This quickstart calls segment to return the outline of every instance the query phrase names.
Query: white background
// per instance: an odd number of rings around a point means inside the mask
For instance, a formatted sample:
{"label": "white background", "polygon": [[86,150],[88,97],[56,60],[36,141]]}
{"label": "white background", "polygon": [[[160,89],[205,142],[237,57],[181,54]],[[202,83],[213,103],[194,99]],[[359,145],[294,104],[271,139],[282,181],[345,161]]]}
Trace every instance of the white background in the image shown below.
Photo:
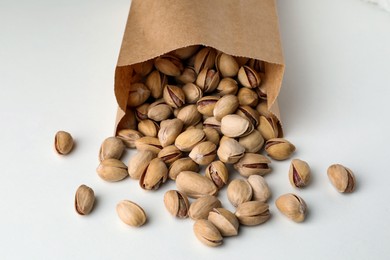
{"label": "white background", "polygon": [[[154,193],[141,190],[136,181],[128,179],[118,183],[106,183],[96,175],[97,155],[101,141],[112,134],[116,108],[113,86],[114,70],[130,5],[128,0],[109,1],[41,0],[0,0],[0,259],[196,259],[202,258],[247,259],[387,259],[390,254],[389,152],[390,44],[390,14],[374,6],[357,0],[296,1],[278,0],[278,9],[286,66],[286,72],[280,98],[280,104],[286,135],[297,147],[296,157],[308,161],[312,168],[313,180],[310,186],[303,190],[293,189],[288,182],[287,173],[290,162],[273,163],[274,171],[265,177],[274,193],[270,203],[272,218],[262,226],[241,228],[239,236],[226,239],[220,248],[206,248],[193,235],[191,220],[178,220],[171,217],[165,209],[162,201],[164,192],[175,187],[171,181]],[[297,224],[285,218],[277,210],[273,202],[280,194],[294,192],[306,199],[310,211],[305,223]],[[338,161],[354,170],[357,180],[357,191],[349,195],[338,194],[329,183],[326,174],[327,166]],[[148,215],[148,223],[140,228],[130,228],[120,221],[115,211],[116,203],[123,199],[130,199],[143,206]],[[73,207],[75,190],[82,183],[92,186],[97,197],[97,203],[91,215],[83,217],[76,214]],[[55,131],[62,129],[71,132],[77,143],[73,152],[67,157],[57,156],[52,148]],[[225,207],[232,210],[223,190],[220,197]],[[128,162],[129,152],[123,161]]]}

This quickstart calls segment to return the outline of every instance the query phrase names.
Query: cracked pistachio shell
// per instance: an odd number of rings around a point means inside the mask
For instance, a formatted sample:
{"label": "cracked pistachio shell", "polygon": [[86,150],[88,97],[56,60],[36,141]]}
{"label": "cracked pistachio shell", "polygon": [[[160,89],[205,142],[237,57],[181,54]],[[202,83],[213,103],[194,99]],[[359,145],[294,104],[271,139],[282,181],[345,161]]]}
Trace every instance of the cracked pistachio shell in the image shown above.
{"label": "cracked pistachio shell", "polygon": [[139,121],[141,121],[145,119],[148,119],[148,114],[147,116],[149,105],[151,104],[147,103],[145,103],[139,106],[138,106],[134,109],[136,118]]}
{"label": "cracked pistachio shell", "polygon": [[261,201],[261,202],[265,202],[270,198],[271,194],[271,192],[267,183],[263,177],[259,175],[250,175],[247,180],[251,186],[252,188],[253,193],[252,200]]}
{"label": "cracked pistachio shell", "polygon": [[239,69],[238,74],[238,79],[241,85],[248,88],[255,88],[259,86],[261,82],[261,80],[259,74],[253,69],[248,66],[243,66]]}
{"label": "cracked pistachio shell", "polygon": [[177,49],[171,52],[171,54],[177,57],[182,60],[188,59],[196,53],[200,47],[200,45],[192,45],[190,46],[189,46]]}
{"label": "cracked pistachio shell", "polygon": [[126,224],[133,227],[137,227],[141,226],[145,223],[147,218],[145,213],[143,209],[140,206],[133,202],[128,200],[123,200],[117,204],[116,209],[118,215],[121,220]]}
{"label": "cracked pistachio shell", "polygon": [[183,84],[192,83],[196,81],[197,75],[194,68],[189,66],[185,68],[180,76],[175,77],[176,81],[179,83]]}
{"label": "cracked pistachio shell", "polygon": [[157,190],[160,186],[161,184],[165,183],[168,177],[168,170],[166,164],[160,159],[162,158],[155,158],[150,161],[150,162],[148,166],[140,178],[139,183],[141,187],[142,188],[146,190]]}
{"label": "cracked pistachio shell", "polygon": [[187,171],[198,172],[199,170],[199,165],[195,163],[192,159],[187,157],[188,158],[181,158],[175,161],[170,165],[168,175],[169,173],[169,178],[173,180],[176,180],[176,177],[183,171]]}
{"label": "cracked pistachio shell", "polygon": [[296,149],[294,145],[285,139],[281,138],[273,138],[275,139],[270,139],[266,142],[265,146],[265,150],[270,157],[276,160],[284,160],[290,157],[295,150]]}
{"label": "cracked pistachio shell", "polygon": [[176,185],[179,191],[183,192],[189,197],[194,198],[198,198],[207,195],[216,195],[218,191],[217,187],[214,184],[210,179],[195,172],[189,171],[182,171],[176,178]]}
{"label": "cracked pistachio shell", "polygon": [[202,98],[203,94],[202,90],[196,85],[193,83],[186,83],[182,88],[183,91],[185,96],[185,102],[188,104],[196,104],[197,101],[201,98]]}
{"label": "cracked pistachio shell", "polygon": [[206,93],[210,93],[214,91],[217,87],[219,83],[220,79],[219,74],[216,70],[212,69],[204,68],[204,69],[200,71],[196,80],[196,83],[202,91]]}
{"label": "cracked pistachio shell", "polygon": [[225,95],[218,100],[214,107],[213,112],[214,117],[219,121],[225,116],[234,113],[237,109],[239,105],[238,98],[234,95]]}
{"label": "cracked pistachio shell", "polygon": [[152,97],[157,99],[162,97],[163,89],[163,88],[167,83],[167,76],[157,70],[154,70],[154,71],[150,73],[146,79],[145,84],[148,88],[150,90],[151,94]]}
{"label": "cracked pistachio shell", "polygon": [[138,131],[142,133],[144,136],[155,137],[156,137],[159,130],[159,125],[155,122],[154,121],[149,119],[145,119],[145,120],[140,121],[138,125]]}
{"label": "cracked pistachio shell", "polygon": [[189,152],[198,144],[204,141],[206,138],[204,131],[200,129],[190,129],[185,131],[178,135],[175,141],[175,144],[178,149],[185,152]]}
{"label": "cracked pistachio shell", "polygon": [[215,208],[219,208],[221,207],[221,203],[216,196],[206,195],[195,200],[191,205],[188,213],[190,218],[194,220],[203,219],[207,219],[208,216],[210,211],[211,211]]}
{"label": "cracked pistachio shell", "polygon": [[164,198],[164,204],[166,208],[171,215],[175,217],[182,218],[187,218],[190,205],[190,204],[186,195],[176,190],[170,190],[165,193]]}
{"label": "cracked pistachio shell", "polygon": [[179,119],[167,119],[169,120],[165,120],[160,123],[160,129],[158,133],[158,138],[162,146],[165,147],[174,143],[176,139],[182,131],[183,127],[183,122]]}
{"label": "cracked pistachio shell", "polygon": [[136,73],[142,75],[140,76],[144,77],[149,74],[152,70],[153,69],[153,65],[154,61],[153,60],[150,60],[142,62],[132,65],[132,67]]}
{"label": "cracked pistachio shell", "polygon": [[254,89],[256,92],[259,98],[263,100],[267,100],[267,90],[265,86],[266,85],[261,85],[258,87],[254,88]]}
{"label": "cracked pistachio shell", "polygon": [[279,129],[277,119],[273,116],[270,117],[260,116],[259,121],[259,125],[257,129],[258,129],[266,141],[267,140],[274,138],[277,138],[279,135]]}
{"label": "cracked pistachio shell", "polygon": [[157,157],[162,159],[162,161],[168,165],[172,164],[175,161],[182,157],[183,154],[182,153],[176,146],[172,145],[164,147],[159,153]]}
{"label": "cracked pistachio shell", "polygon": [[246,119],[241,117],[241,116],[234,114],[230,114],[232,115],[227,115],[222,118],[221,123],[221,131],[225,136],[234,138],[235,137],[240,137],[245,136],[250,134],[254,129],[253,125]]}
{"label": "cracked pistachio shell", "polygon": [[205,141],[205,142],[200,143],[193,147],[193,148],[189,154],[189,157],[198,164],[201,165],[207,165],[209,164],[215,159],[217,146],[213,143],[209,141]]}
{"label": "cracked pistachio shell", "polygon": [[226,137],[223,141],[224,142],[220,142],[220,145],[217,151],[217,154],[220,160],[225,163],[231,164],[236,163],[239,159],[243,157],[245,152],[245,148],[236,141],[235,139]]}
{"label": "cracked pistachio shell", "polygon": [[54,145],[56,152],[61,155],[65,155],[71,152],[74,142],[72,137],[68,132],[62,131],[58,131],[55,136]]}
{"label": "cracked pistachio shell", "polygon": [[182,72],[184,69],[182,62],[180,59],[172,55],[163,55],[155,59],[154,64],[158,71],[168,76],[172,76],[177,77],[175,76],[180,76]]}
{"label": "cracked pistachio shell", "polygon": [[215,63],[215,59],[217,54],[217,52],[215,49],[208,47],[204,47],[196,54],[194,62],[194,66],[196,73],[198,73],[205,68],[213,68]]}
{"label": "cracked pistachio shell", "polygon": [[279,211],[287,217],[296,222],[302,222],[305,218],[307,210],[307,207],[305,201],[300,197],[294,194],[288,193],[290,194],[285,194],[281,196],[277,199],[275,203]]}
{"label": "cracked pistachio shell", "polygon": [[311,176],[310,172],[310,168],[307,162],[297,159],[293,159],[291,162],[289,172],[289,179],[292,186],[299,188],[305,187],[310,181]]}
{"label": "cracked pistachio shell", "polygon": [[130,108],[127,108],[124,116],[119,121],[117,129],[135,129],[137,125],[137,122],[134,109]]}
{"label": "cracked pistachio shell", "polygon": [[163,93],[163,97],[166,103],[171,106],[171,107],[176,108],[182,107],[185,103],[185,96],[183,90],[177,86],[171,85],[166,85],[164,88]]}
{"label": "cracked pistachio shell", "polygon": [[150,95],[150,91],[147,87],[147,86],[142,83],[134,83],[130,85],[129,93],[128,97],[127,106],[134,107],[140,106],[142,104],[148,99]]}
{"label": "cracked pistachio shell", "polygon": [[246,136],[242,137],[239,138],[238,142],[244,147],[246,152],[249,153],[255,153],[259,151],[260,151],[264,144],[264,140],[262,136],[258,130],[254,129],[253,132]]}
{"label": "cracked pistachio shell", "polygon": [[252,226],[261,224],[267,221],[270,217],[269,205],[266,203],[258,201],[250,201],[240,204],[237,208],[235,214],[241,224],[249,226]]}
{"label": "cracked pistachio shell", "polygon": [[220,161],[214,161],[208,165],[205,171],[205,176],[211,180],[217,187],[219,189],[220,189],[225,185],[227,184],[229,175],[228,169],[224,163]]}
{"label": "cracked pistachio shell", "polygon": [[226,209],[222,208],[214,208],[213,210],[209,212],[208,219],[209,221],[215,225],[215,226],[220,232],[222,236],[235,236],[238,234],[239,222],[237,218],[233,213]]}
{"label": "cracked pistachio shell", "polygon": [[172,107],[165,103],[166,102],[162,99],[160,99],[149,105],[147,114],[148,118],[158,122],[168,119],[172,114],[173,112]]}
{"label": "cracked pistachio shell", "polygon": [[327,171],[328,177],[333,186],[340,192],[343,193],[350,193],[354,191],[355,189],[356,184],[355,177],[352,171],[348,168],[340,164],[334,164],[329,167]]}
{"label": "cracked pistachio shell", "polygon": [[189,105],[188,105],[181,108],[176,117],[182,121],[185,127],[195,125],[199,123],[202,119],[202,114],[199,113],[197,109],[197,106],[193,104]]}
{"label": "cracked pistachio shell", "polygon": [[208,141],[210,141],[219,146],[220,136],[218,132],[218,131],[213,128],[211,128],[207,127],[209,128],[204,128],[203,130],[205,133],[207,142]]}
{"label": "cracked pistachio shell", "polygon": [[223,237],[222,236],[218,230],[210,221],[203,219],[198,219],[194,224],[193,228],[195,235],[198,239],[201,242],[206,245],[211,247],[215,247],[221,245],[223,241]]}
{"label": "cracked pistachio shell", "polygon": [[162,147],[157,137],[141,137],[135,141],[135,145],[138,151],[143,151],[147,150],[157,154],[161,151]]}
{"label": "cracked pistachio shell", "polygon": [[100,177],[104,180],[110,182],[114,182],[119,181],[127,177],[128,175],[128,169],[126,165],[121,161],[116,159],[104,159],[99,165],[96,170],[99,176]]}
{"label": "cracked pistachio shell", "polygon": [[143,137],[143,134],[142,134],[136,130],[130,129],[122,129],[117,132],[117,137],[122,140],[126,147],[131,148],[135,148],[135,141]]}
{"label": "cracked pistachio shell", "polygon": [[254,153],[245,153],[245,154],[235,165],[234,163],[234,167],[242,176],[247,177],[248,177],[252,175],[264,175],[270,172],[272,170],[271,169],[268,164],[272,162],[266,157],[260,154]]}
{"label": "cracked pistachio shell", "polygon": [[85,185],[82,185],[78,187],[78,188],[75,195],[75,209],[78,214],[83,215],[88,215],[92,210],[94,205],[95,199],[94,191],[89,187]]}
{"label": "cracked pistachio shell", "polygon": [[252,189],[248,181],[241,179],[233,179],[229,184],[227,188],[227,196],[229,201],[231,202],[233,206],[237,207],[239,205],[252,199]]}
{"label": "cracked pistachio shell", "polygon": [[232,56],[221,52],[217,55],[215,63],[218,71],[220,72],[223,77],[234,77],[238,74],[239,68],[239,66],[235,58]]}
{"label": "cracked pistachio shell", "polygon": [[221,132],[221,122],[219,121],[214,117],[207,117],[203,122],[203,127],[206,128],[212,128],[216,130],[219,134],[223,134]]}
{"label": "cracked pistachio shell", "polygon": [[245,88],[240,88],[237,95],[240,105],[243,106],[247,105],[253,107],[255,107],[258,103],[259,98],[258,97],[257,93],[253,90],[249,88],[247,88],[243,87]]}
{"label": "cracked pistachio shell", "polygon": [[130,158],[128,165],[128,172],[129,176],[133,179],[140,179],[141,176],[149,165],[150,161],[156,157],[156,154],[150,151],[138,151],[137,153]]}
{"label": "cracked pistachio shell", "polygon": [[221,79],[217,87],[216,92],[220,95],[222,96],[232,94],[232,95],[236,95],[238,90],[238,84],[234,79],[230,78],[224,78],[222,79]]}
{"label": "cracked pistachio shell", "polygon": [[208,116],[213,116],[213,111],[216,104],[219,99],[219,97],[215,96],[205,96],[203,97],[197,101],[197,108],[199,112],[203,115]]}
{"label": "cracked pistachio shell", "polygon": [[259,114],[256,110],[249,106],[239,106],[237,110],[236,114],[250,121],[254,127],[257,127],[259,124],[259,119],[260,115]]}

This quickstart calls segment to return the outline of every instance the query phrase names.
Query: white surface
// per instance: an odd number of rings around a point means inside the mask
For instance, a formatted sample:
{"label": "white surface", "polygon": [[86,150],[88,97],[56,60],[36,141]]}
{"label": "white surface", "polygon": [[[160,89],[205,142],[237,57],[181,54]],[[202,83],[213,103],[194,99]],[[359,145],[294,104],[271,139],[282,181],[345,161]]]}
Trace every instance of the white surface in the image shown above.
{"label": "white surface", "polygon": [[[53,1],[0,0],[0,145],[1,170],[0,179],[0,259],[191,259],[209,258],[240,259],[386,259],[390,254],[390,226],[388,152],[390,125],[388,117],[390,89],[390,15],[374,6],[355,0],[298,1],[278,0],[278,8],[286,65],[286,71],[280,101],[287,137],[298,147],[295,156],[308,161],[312,168],[313,181],[307,189],[298,192],[290,186],[287,178],[288,162],[274,163],[274,171],[266,177],[274,193],[269,206],[273,216],[266,224],[255,227],[242,227],[238,237],[227,238],[221,248],[206,248],[193,236],[191,219],[180,221],[172,218],[166,211],[162,202],[164,191],[174,187],[173,183],[166,184],[158,192],[147,192],[140,189],[137,182],[129,179],[118,183],[107,183],[98,178],[95,172],[98,151],[101,141],[112,133],[116,106],[113,90],[114,70],[129,7],[129,1]],[[278,195],[294,191],[305,199],[309,208],[308,220],[301,224],[296,224],[281,216],[273,204]],[[348,195],[339,195],[327,181],[326,168],[333,162],[340,162],[354,169],[358,183],[356,193]],[[115,211],[115,204],[122,199],[130,199],[142,205],[150,218],[146,226],[138,229],[126,227],[118,218]],[[92,214],[86,217],[77,216],[73,208],[74,191],[82,182],[93,187],[97,196],[97,204]],[[59,157],[52,151],[52,141],[55,132],[60,129],[71,131],[77,142],[77,148],[68,157]],[[228,209],[233,209],[222,192],[221,200]]]}

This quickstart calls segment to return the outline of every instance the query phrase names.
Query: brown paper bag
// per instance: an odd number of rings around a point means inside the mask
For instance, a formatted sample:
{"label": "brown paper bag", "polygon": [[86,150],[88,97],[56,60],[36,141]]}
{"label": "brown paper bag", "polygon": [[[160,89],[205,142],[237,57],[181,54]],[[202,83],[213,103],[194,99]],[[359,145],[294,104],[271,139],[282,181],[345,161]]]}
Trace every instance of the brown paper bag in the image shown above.
{"label": "brown paper bag", "polygon": [[252,58],[265,61],[265,75],[262,79],[262,83],[267,90],[268,109],[280,119],[277,98],[282,82],[284,71],[284,62],[280,39],[276,9],[275,0],[149,0],[133,0],[124,34],[115,74],[115,94],[119,106],[116,123],[116,127],[125,114],[127,103],[130,83],[134,74],[132,65],[149,60],[176,49],[192,45],[203,45],[212,47],[231,55]]}

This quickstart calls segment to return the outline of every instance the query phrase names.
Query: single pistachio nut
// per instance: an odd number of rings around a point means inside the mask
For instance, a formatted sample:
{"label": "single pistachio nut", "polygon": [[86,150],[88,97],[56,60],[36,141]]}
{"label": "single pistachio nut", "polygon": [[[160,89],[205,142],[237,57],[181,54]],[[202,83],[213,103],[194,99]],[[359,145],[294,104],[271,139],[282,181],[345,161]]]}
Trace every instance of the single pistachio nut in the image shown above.
{"label": "single pistachio nut", "polygon": [[154,121],[149,119],[145,119],[145,120],[140,121],[138,125],[138,131],[142,133],[144,136],[155,137],[156,137],[159,130],[159,125]]}
{"label": "single pistachio nut", "polygon": [[140,106],[142,104],[149,98],[151,92],[150,91],[147,87],[147,86],[142,83],[134,83],[130,85],[128,98],[127,102],[127,106],[134,107]]}
{"label": "single pistachio nut", "polygon": [[140,179],[141,175],[144,173],[148,166],[151,160],[155,158],[156,154],[150,151],[144,150],[146,151],[139,151],[134,155],[130,158],[128,165],[128,172],[129,176],[133,179]]}
{"label": "single pistachio nut", "polygon": [[126,165],[121,161],[117,159],[105,159],[100,163],[96,170],[99,176],[100,177],[104,180],[110,182],[114,182],[119,181],[127,177],[128,175],[128,169]]}
{"label": "single pistachio nut", "polygon": [[207,195],[217,195],[218,190],[214,183],[210,179],[195,172],[189,171],[182,171],[176,178],[176,185],[179,191],[184,192],[188,196],[192,198],[198,198]]}
{"label": "single pistachio nut", "polygon": [[219,121],[214,117],[207,117],[203,122],[203,127],[206,128],[212,128],[216,130],[219,134],[222,134],[221,129],[221,122]]}
{"label": "single pistachio nut", "polygon": [[166,103],[172,107],[174,108],[178,108],[184,105],[185,103],[185,96],[183,90],[177,86],[171,85],[166,85],[164,88],[163,93],[163,97]]}
{"label": "single pistachio nut", "polygon": [[137,122],[134,110],[131,108],[127,108],[125,112],[125,114],[120,120],[117,127],[118,130],[123,129],[136,129],[137,125]]}
{"label": "single pistachio nut", "polygon": [[163,88],[167,83],[168,80],[166,75],[157,70],[154,70],[154,71],[150,73],[146,79],[145,84],[148,88],[150,90],[151,94],[152,97],[157,99],[162,97],[163,89]]}
{"label": "single pistachio nut", "polygon": [[170,190],[165,193],[164,198],[164,204],[169,213],[174,216],[180,218],[187,218],[190,205],[190,204],[186,195],[176,190]]}
{"label": "single pistachio nut", "polygon": [[142,134],[136,130],[130,129],[122,129],[117,132],[117,137],[122,140],[126,147],[131,148],[135,148],[135,141],[143,137],[143,134]]}
{"label": "single pistachio nut", "polygon": [[217,154],[220,160],[225,163],[231,164],[236,163],[239,159],[243,157],[245,152],[245,148],[236,141],[235,139],[226,137],[223,141],[222,143],[222,138],[220,144],[220,145],[217,151]]}
{"label": "single pistachio nut", "polygon": [[88,215],[92,210],[94,205],[95,199],[94,191],[89,187],[85,185],[82,185],[78,187],[78,188],[75,195],[75,209],[78,214],[83,215]]}
{"label": "single pistachio nut", "polygon": [[265,100],[267,100],[267,90],[265,86],[266,85],[261,85],[255,88],[254,89],[260,99]]}
{"label": "single pistachio nut", "polygon": [[141,151],[148,150],[157,154],[161,151],[162,147],[157,137],[149,137],[145,136],[147,137],[142,137],[138,139],[135,141],[135,145],[138,151]]}
{"label": "single pistachio nut", "polygon": [[161,158],[155,158],[150,161],[150,162],[148,166],[140,178],[139,183],[141,187],[142,188],[146,190],[157,190],[160,186],[161,184],[165,183],[168,177],[168,170],[166,165],[162,160]]}
{"label": "single pistachio nut", "polygon": [[272,162],[266,157],[260,154],[254,153],[245,153],[245,154],[235,165],[234,163],[234,167],[243,177],[248,177],[252,175],[264,175],[270,172],[272,170],[271,169],[268,164]]}
{"label": "single pistachio nut", "polygon": [[223,117],[221,121],[221,131],[225,136],[234,138],[235,137],[240,137],[245,136],[250,134],[254,129],[253,125],[247,120],[238,115],[234,114],[230,114]]}
{"label": "single pistachio nut", "polygon": [[183,126],[183,122],[179,119],[170,119],[162,121],[161,121],[160,125],[160,129],[158,133],[158,138],[162,146],[165,147],[174,143],[179,134],[182,132]]}
{"label": "single pistachio nut", "polygon": [[239,68],[239,66],[235,58],[232,56],[221,52],[217,55],[215,63],[216,66],[218,71],[220,72],[223,77],[234,77],[238,74]]}
{"label": "single pistachio nut", "polygon": [[205,171],[205,176],[211,180],[217,187],[219,189],[220,189],[225,185],[227,184],[229,176],[229,174],[228,170],[226,166],[223,162],[219,161],[214,161],[208,165]]}
{"label": "single pistachio nut", "polygon": [[271,192],[267,183],[263,177],[259,175],[250,175],[247,180],[251,186],[252,188],[253,193],[252,200],[260,201],[263,202],[267,202],[271,195]]}
{"label": "single pistachio nut", "polygon": [[350,193],[354,191],[355,190],[356,182],[355,177],[352,171],[348,168],[340,164],[334,164],[329,167],[327,171],[328,177],[333,186],[340,192],[343,193]]}
{"label": "single pistachio nut", "polygon": [[292,154],[296,149],[294,145],[285,139],[281,138],[274,138],[268,140],[265,145],[265,150],[270,157],[276,160],[284,160],[290,157]]}
{"label": "single pistachio nut", "polygon": [[171,52],[171,54],[177,57],[182,60],[188,59],[196,53],[200,47],[200,45],[192,45],[190,46],[189,46],[177,49]]}
{"label": "single pistachio nut", "polygon": [[225,95],[218,100],[214,107],[213,112],[214,117],[219,121],[225,116],[234,113],[237,109],[239,105],[238,98],[234,95]]}
{"label": "single pistachio nut", "polygon": [[261,224],[267,221],[270,217],[269,205],[266,203],[258,201],[250,201],[240,204],[237,208],[235,214],[241,224],[249,226],[252,226]]}
{"label": "single pistachio nut", "polygon": [[250,121],[254,127],[257,127],[259,124],[259,114],[256,110],[249,106],[239,106],[237,110],[236,114]]}
{"label": "single pistachio nut", "polygon": [[272,116],[273,116],[272,112],[269,111],[267,101],[261,101],[261,103],[260,101],[256,107],[256,109],[260,115],[265,117],[268,118]]}
{"label": "single pistachio nut", "polygon": [[244,147],[246,152],[249,153],[255,153],[259,151],[260,151],[264,144],[264,140],[262,136],[258,130],[254,129],[253,132],[246,136],[242,137],[239,138],[238,142]]}
{"label": "single pistachio nut", "polygon": [[253,69],[248,66],[243,66],[239,69],[238,74],[238,79],[241,85],[248,88],[255,88],[259,86],[261,82],[261,80],[259,74]]}
{"label": "single pistachio nut", "polygon": [[291,162],[289,172],[289,178],[291,185],[295,187],[300,188],[307,186],[310,181],[311,176],[310,169],[308,163],[299,159],[293,159]]}
{"label": "single pistachio nut", "polygon": [[189,66],[190,67],[186,67],[183,71],[182,74],[176,77],[175,76],[175,80],[179,83],[183,84],[192,83],[196,81],[197,75],[194,68]]}
{"label": "single pistachio nut", "polygon": [[220,136],[218,132],[218,131],[213,128],[211,128],[207,127],[209,128],[204,128],[203,130],[205,133],[207,142],[208,141],[210,141],[219,146]]}
{"label": "single pistachio nut", "polygon": [[192,159],[187,157],[188,158],[181,158],[175,161],[170,165],[168,175],[169,173],[169,178],[173,180],[176,180],[176,177],[183,171],[187,171],[198,172],[199,170],[199,165],[195,163]]}
{"label": "single pistachio nut", "polygon": [[249,88],[247,88],[243,87],[245,88],[240,88],[237,95],[239,102],[240,105],[243,106],[247,105],[253,107],[255,107],[258,103],[259,99],[257,93],[253,90]]}
{"label": "single pistachio nut", "polygon": [[193,147],[193,148],[189,154],[189,157],[197,163],[197,164],[202,165],[207,165],[209,164],[215,159],[217,151],[216,152],[217,147],[215,144],[209,141],[205,141],[205,142],[200,143]]}
{"label": "single pistachio nut", "polygon": [[199,112],[203,115],[209,116],[213,116],[213,111],[216,104],[219,99],[219,97],[215,96],[205,96],[203,97],[197,101],[197,108]]}
{"label": "single pistachio nut", "polygon": [[163,162],[167,164],[168,165],[172,164],[175,161],[181,158],[183,154],[176,146],[172,145],[171,145],[163,148],[158,154],[158,158],[161,158]]}
{"label": "single pistachio nut", "polygon": [[132,67],[136,73],[143,77],[144,77],[149,74],[152,70],[153,68],[154,60],[148,60],[146,61],[132,65]]}
{"label": "single pistachio nut", "polygon": [[216,89],[216,92],[220,95],[222,96],[232,94],[232,95],[236,95],[238,90],[238,84],[234,79],[230,78],[222,78],[219,83]]}
{"label": "single pistachio nut", "polygon": [[207,68],[203,68],[205,69],[201,70],[197,77],[196,82],[196,83],[202,91],[206,93],[210,93],[214,91],[218,86],[220,79],[219,74],[216,70]]}
{"label": "single pistachio nut", "polygon": [[173,111],[171,106],[165,103],[164,99],[159,99],[152,103],[148,108],[147,116],[148,118],[158,122],[168,119],[172,115]]}
{"label": "single pistachio nut", "polygon": [[184,69],[183,65],[180,59],[172,55],[163,55],[155,59],[154,64],[158,71],[168,76],[177,76],[181,75],[181,74]]}
{"label": "single pistachio nut", "polygon": [[294,194],[288,193],[290,194],[285,194],[279,197],[275,202],[276,206],[280,212],[292,220],[296,222],[302,222],[305,218],[307,210],[307,207],[305,201],[300,197]]}
{"label": "single pistachio nut", "polygon": [[277,117],[272,116],[270,117],[260,116],[259,120],[259,124],[258,129],[266,141],[267,140],[274,138],[277,138],[279,135],[279,131],[278,122],[276,118]]}
{"label": "single pistachio nut", "polygon": [[143,209],[140,206],[133,202],[128,200],[123,200],[117,204],[116,209],[118,215],[121,220],[126,224],[133,227],[137,227],[141,226],[145,223],[147,218],[145,213]]}
{"label": "single pistachio nut", "polygon": [[70,153],[73,147],[74,142],[72,137],[68,132],[62,131],[58,131],[55,136],[54,145],[56,152],[61,155],[65,155]]}
{"label": "single pistachio nut", "polygon": [[229,201],[231,202],[233,206],[237,207],[239,205],[252,199],[252,189],[248,181],[241,179],[233,179],[229,184],[227,188],[227,196]]}
{"label": "single pistachio nut", "polygon": [[195,200],[190,206],[188,213],[190,218],[194,220],[203,219],[207,219],[210,211],[211,211],[215,208],[219,208],[221,207],[221,203],[216,196],[206,195]]}
{"label": "single pistachio nut", "polygon": [[213,210],[209,212],[208,219],[209,221],[215,225],[215,226],[220,232],[222,236],[234,236],[238,235],[239,222],[237,218],[233,213],[226,209],[222,208],[214,208]]}
{"label": "single pistachio nut", "polygon": [[148,109],[150,105],[149,103],[143,103],[142,105],[138,106],[134,109],[135,111],[135,115],[137,120],[140,121],[147,119],[148,119]]}
{"label": "single pistachio nut", "polygon": [[196,85],[193,83],[186,83],[182,88],[183,91],[185,96],[185,103],[190,104],[196,104],[197,101],[201,98],[202,98],[203,94],[202,90]]}
{"label": "single pistachio nut", "polygon": [[175,144],[178,149],[185,152],[189,152],[198,144],[204,141],[206,138],[204,131],[200,129],[190,129],[185,131],[178,135],[175,141]]}
{"label": "single pistachio nut", "polygon": [[215,49],[208,47],[204,47],[196,54],[194,62],[194,66],[196,73],[198,73],[205,68],[213,68],[215,63],[215,60],[217,53]]}
{"label": "single pistachio nut", "polygon": [[197,106],[193,104],[190,105],[184,106],[183,106],[178,113],[176,117],[182,121],[185,127],[190,126],[192,126],[198,124],[202,119],[202,114],[199,113],[197,109]]}
{"label": "single pistachio nut", "polygon": [[223,238],[221,234],[218,230],[210,221],[203,219],[198,219],[194,224],[193,228],[195,235],[198,239],[199,241],[208,246],[213,247],[219,246],[223,243]]}

